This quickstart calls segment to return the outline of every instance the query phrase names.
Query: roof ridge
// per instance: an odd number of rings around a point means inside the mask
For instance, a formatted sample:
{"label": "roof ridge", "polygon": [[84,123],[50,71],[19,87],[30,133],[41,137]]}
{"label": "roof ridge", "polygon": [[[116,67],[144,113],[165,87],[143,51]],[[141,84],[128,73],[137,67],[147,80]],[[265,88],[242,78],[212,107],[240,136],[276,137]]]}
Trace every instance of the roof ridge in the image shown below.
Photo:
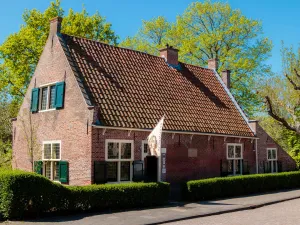
{"label": "roof ridge", "polygon": [[[95,42],[106,45],[110,47],[116,48],[119,49],[127,50],[140,53],[154,57],[158,58],[163,59],[162,57],[154,55],[141,51],[129,48],[119,46],[115,46],[111,44],[106,43],[101,41],[89,39],[84,37],[80,37],[63,33],[60,34],[65,35],[70,37],[74,37],[79,39],[83,39],[88,41]],[[185,65],[188,65],[204,69],[213,71],[213,70],[208,68],[197,65],[192,64],[179,61],[179,63],[181,63]]]}

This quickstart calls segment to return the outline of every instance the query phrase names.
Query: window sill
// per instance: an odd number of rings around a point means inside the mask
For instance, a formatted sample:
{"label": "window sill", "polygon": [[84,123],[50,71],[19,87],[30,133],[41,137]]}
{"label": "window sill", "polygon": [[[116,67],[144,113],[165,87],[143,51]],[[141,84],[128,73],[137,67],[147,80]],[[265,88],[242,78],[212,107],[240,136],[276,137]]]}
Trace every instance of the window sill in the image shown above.
{"label": "window sill", "polygon": [[54,108],[52,109],[40,110],[37,112],[44,112],[53,111],[57,109],[55,108]]}

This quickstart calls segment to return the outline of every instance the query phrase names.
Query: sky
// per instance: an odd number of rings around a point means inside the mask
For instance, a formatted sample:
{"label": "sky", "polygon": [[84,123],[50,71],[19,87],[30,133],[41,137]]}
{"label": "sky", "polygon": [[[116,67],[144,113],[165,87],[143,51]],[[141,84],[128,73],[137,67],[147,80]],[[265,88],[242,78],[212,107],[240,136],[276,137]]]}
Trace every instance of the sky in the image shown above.
{"label": "sky", "polygon": [[[114,30],[121,40],[128,36],[133,36],[141,26],[143,20],[147,20],[161,15],[166,17],[171,22],[175,21],[177,15],[182,14],[189,4],[195,1],[187,0],[102,0],[61,0],[63,9],[66,11],[71,8],[76,11],[81,11],[83,3],[90,15],[98,11],[103,16],[105,16],[107,21],[111,23]],[[228,1],[218,0],[222,2],[228,2],[233,9],[240,9],[244,15],[250,18],[262,21],[264,33],[265,36],[272,40],[273,44],[272,56],[267,62],[275,73],[280,73],[281,69],[281,61],[280,50],[282,45],[281,43],[283,40],[286,46],[291,46],[298,47],[300,34],[299,16],[300,6],[300,0],[229,0]],[[25,9],[31,9],[35,8],[44,11],[49,5],[52,0],[0,0],[0,25],[1,29],[0,34],[0,44],[12,33],[18,31],[22,22],[22,14]]]}

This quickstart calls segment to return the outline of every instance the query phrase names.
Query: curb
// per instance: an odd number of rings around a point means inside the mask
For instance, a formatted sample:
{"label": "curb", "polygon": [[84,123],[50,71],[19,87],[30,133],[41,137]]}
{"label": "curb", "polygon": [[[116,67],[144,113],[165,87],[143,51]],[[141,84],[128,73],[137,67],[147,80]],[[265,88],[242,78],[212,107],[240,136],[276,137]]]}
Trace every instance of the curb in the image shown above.
{"label": "curb", "polygon": [[203,214],[199,215],[190,216],[174,219],[157,222],[153,223],[148,223],[144,225],[155,225],[165,223],[171,223],[186,220],[204,217],[219,215],[229,213],[241,211],[250,210],[260,208],[266,206],[275,204],[287,201],[298,199],[300,198],[300,196],[296,196],[298,197],[293,197],[279,200],[268,202],[263,203],[254,205],[246,205],[243,207],[239,207],[241,208],[227,210],[210,213]]}

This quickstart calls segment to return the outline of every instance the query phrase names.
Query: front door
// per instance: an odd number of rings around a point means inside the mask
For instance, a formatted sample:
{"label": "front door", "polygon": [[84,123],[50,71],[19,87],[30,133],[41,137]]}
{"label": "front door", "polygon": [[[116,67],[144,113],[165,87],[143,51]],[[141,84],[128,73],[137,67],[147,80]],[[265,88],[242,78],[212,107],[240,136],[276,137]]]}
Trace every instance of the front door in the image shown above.
{"label": "front door", "polygon": [[146,156],[145,161],[145,170],[146,180],[149,182],[157,182],[158,180],[158,157],[154,156]]}

